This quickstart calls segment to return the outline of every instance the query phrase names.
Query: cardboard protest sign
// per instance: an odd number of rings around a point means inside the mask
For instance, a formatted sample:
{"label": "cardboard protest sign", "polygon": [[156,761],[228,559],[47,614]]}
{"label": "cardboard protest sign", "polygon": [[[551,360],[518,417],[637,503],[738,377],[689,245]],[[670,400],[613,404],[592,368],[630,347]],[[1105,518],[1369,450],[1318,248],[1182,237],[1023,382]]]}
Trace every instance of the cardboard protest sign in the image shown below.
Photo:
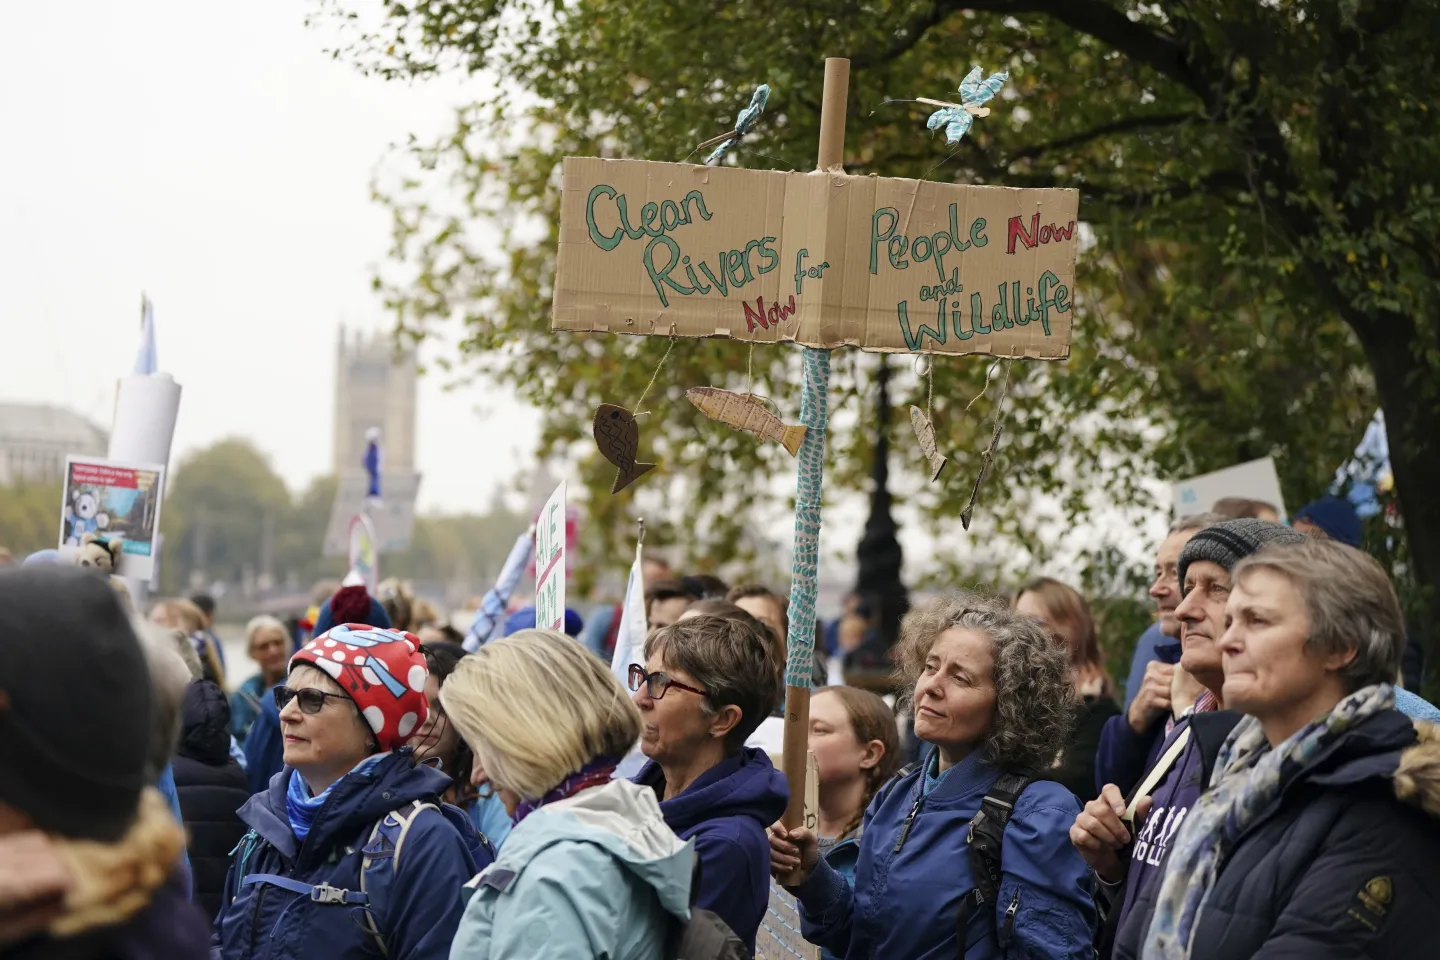
{"label": "cardboard protest sign", "polygon": [[543,508],[535,528],[535,560],[538,572],[536,587],[536,624],[538,628],[564,632],[566,571],[566,483],[562,480]]}
{"label": "cardboard protest sign", "polygon": [[120,575],[149,581],[154,569],[154,556],[159,527],[160,499],[165,469],[162,465],[127,463],[86,458],[68,457],[66,468],[59,546],[79,546],[87,533],[106,540],[121,539],[122,552],[115,572]]}
{"label": "cardboard protest sign", "polygon": [[561,331],[732,338],[763,342],[791,341],[825,350],[850,344],[871,351],[1063,359],[1068,356],[1072,321],[1078,192],[1065,189],[1020,189],[846,175],[835,171],[807,173],[569,157],[564,161],[561,221],[552,328]]}
{"label": "cardboard protest sign", "polygon": [[1237,497],[1261,501],[1274,505],[1283,522],[1286,516],[1280,485],[1273,458],[1266,457],[1179,482],[1173,486],[1174,508],[1177,517],[1210,511],[1218,500],[1229,497]]}
{"label": "cardboard protest sign", "polygon": [[395,553],[407,549],[413,535],[416,502],[421,476],[412,472],[382,472],[381,501],[367,505],[368,476],[365,472],[357,470],[342,473],[328,523],[323,548],[324,556],[346,556],[349,551],[352,519],[364,510],[372,523],[376,549],[383,553]]}

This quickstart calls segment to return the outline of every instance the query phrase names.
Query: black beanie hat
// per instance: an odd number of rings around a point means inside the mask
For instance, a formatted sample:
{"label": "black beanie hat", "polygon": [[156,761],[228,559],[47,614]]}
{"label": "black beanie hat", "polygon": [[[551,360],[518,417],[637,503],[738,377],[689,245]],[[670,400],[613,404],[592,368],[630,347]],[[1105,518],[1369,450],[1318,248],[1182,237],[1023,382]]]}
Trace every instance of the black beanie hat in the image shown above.
{"label": "black beanie hat", "polygon": [[44,564],[0,571],[0,801],[28,816],[41,830],[73,838],[110,842],[120,839],[134,821],[143,787],[151,734],[153,696],[148,661],[108,580],[76,567]]}
{"label": "black beanie hat", "polygon": [[1269,545],[1292,545],[1306,542],[1307,536],[1281,524],[1250,517],[1225,521],[1200,530],[1190,539],[1182,550],[1178,563],[1178,570],[1182,591],[1187,569],[1192,562],[1199,560],[1213,561],[1229,572],[1242,559]]}

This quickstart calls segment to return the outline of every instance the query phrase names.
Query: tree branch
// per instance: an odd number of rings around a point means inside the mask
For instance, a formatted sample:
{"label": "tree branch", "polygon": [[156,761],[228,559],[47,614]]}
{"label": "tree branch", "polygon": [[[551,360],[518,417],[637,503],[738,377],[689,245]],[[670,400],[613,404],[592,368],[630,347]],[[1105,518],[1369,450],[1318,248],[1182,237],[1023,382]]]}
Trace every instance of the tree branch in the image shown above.
{"label": "tree branch", "polygon": [[928,31],[953,13],[968,5],[961,0],[936,0],[929,10],[894,32],[894,38],[887,48],[878,52],[851,57],[854,68],[863,69],[892,62],[907,53],[917,45]]}
{"label": "tree branch", "polygon": [[1122,12],[1103,0],[935,0],[931,7],[895,33],[895,38],[885,50],[851,57],[855,67],[862,69],[891,62],[912,50],[932,28],[962,9],[1013,16],[1030,13],[1042,14],[1112,47],[1134,61],[1148,66],[1187,89],[1203,102],[1209,102],[1215,79],[1214,71],[1206,67],[1203,61],[1174,37],[1131,20]]}
{"label": "tree branch", "polygon": [[1048,142],[1027,147],[1016,152],[1008,159],[1008,163],[1041,156],[1053,150],[1064,149],[1087,143],[1109,134],[1132,132],[1148,129],[1156,129],[1179,125],[1187,122],[1204,119],[1201,115],[1191,112],[1134,116],[1102,124],[1088,130]]}

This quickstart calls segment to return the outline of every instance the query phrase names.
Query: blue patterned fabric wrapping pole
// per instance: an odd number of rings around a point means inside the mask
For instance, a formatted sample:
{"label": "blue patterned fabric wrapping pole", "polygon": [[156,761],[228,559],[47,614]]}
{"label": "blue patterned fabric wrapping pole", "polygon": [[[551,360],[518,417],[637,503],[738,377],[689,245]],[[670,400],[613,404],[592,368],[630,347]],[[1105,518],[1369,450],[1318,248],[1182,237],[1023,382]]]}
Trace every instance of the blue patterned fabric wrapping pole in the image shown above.
{"label": "blue patterned fabric wrapping pole", "polygon": [[822,482],[828,413],[827,397],[830,365],[830,351],[806,347],[803,352],[803,383],[799,421],[808,429],[799,451],[791,584],[791,600],[785,681],[787,686],[808,687],[812,684],[815,631],[815,611],[818,577],[818,544],[821,521]]}

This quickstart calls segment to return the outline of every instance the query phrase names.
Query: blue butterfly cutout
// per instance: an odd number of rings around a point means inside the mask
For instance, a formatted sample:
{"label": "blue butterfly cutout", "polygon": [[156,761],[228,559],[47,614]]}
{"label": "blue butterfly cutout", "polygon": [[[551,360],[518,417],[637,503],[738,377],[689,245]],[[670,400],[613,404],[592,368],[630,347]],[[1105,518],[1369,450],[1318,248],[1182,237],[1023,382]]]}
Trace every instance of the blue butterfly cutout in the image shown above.
{"label": "blue butterfly cutout", "polygon": [[770,91],[768,85],[761,84],[755,91],[749,105],[738,114],[733,134],[717,146],[704,162],[708,165],[719,162],[726,156],[733,145],[753,127],[765,108]]}
{"label": "blue butterfly cutout", "polygon": [[947,143],[956,143],[970,130],[975,116],[987,116],[990,110],[982,106],[994,97],[1008,80],[1008,71],[1001,71],[982,80],[982,72],[980,66],[975,66],[960,84],[961,105],[948,104],[935,112],[927,120],[927,128],[933,130],[944,125]]}

